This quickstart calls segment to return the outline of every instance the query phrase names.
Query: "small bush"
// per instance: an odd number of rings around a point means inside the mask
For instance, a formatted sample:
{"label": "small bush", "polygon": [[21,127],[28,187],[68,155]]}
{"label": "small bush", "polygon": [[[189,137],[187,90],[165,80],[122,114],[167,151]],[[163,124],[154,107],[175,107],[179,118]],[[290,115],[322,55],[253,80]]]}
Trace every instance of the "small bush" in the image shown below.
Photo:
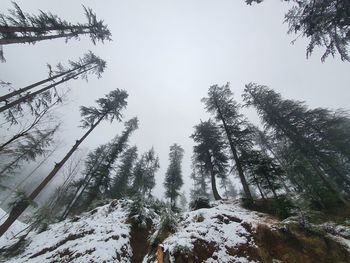
{"label": "small bush", "polygon": [[272,207],[274,211],[275,215],[277,215],[280,219],[284,219],[290,216],[291,216],[291,212],[294,207],[294,206],[290,200],[284,196],[281,196],[276,199],[273,200]]}

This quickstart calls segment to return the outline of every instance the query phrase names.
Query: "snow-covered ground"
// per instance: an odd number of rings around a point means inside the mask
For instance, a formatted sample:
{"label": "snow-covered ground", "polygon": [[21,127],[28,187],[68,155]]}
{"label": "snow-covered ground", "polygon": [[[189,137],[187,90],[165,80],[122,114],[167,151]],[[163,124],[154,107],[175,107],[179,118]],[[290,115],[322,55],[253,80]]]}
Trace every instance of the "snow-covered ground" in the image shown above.
{"label": "snow-covered ground", "polygon": [[8,261],[10,263],[32,263],[55,262],[74,262],[78,263],[97,262],[129,262],[132,254],[130,243],[130,227],[126,222],[129,213],[128,209],[129,205],[128,201],[122,200],[114,201],[107,205],[97,208],[78,217],[66,220],[56,224],[51,225],[48,231],[37,234],[30,235],[30,243],[23,254]]}
{"label": "snow-covered ground", "polygon": [[[1,237],[0,238],[0,248],[7,245],[15,235],[27,227],[27,225],[17,220],[15,222],[5,234]],[[1,225],[6,218],[7,218],[6,213],[5,211],[0,208],[0,223]]]}
{"label": "snow-covered ground", "polygon": [[180,224],[176,233],[167,238],[163,243],[164,251],[170,253],[170,260],[174,260],[173,256],[178,250],[187,251],[193,251],[198,241],[201,241],[215,251],[210,258],[204,262],[228,262],[232,263],[237,262],[255,262],[244,256],[232,256],[232,251],[243,246],[254,247],[255,245],[247,229],[254,229],[258,223],[264,223],[268,226],[271,221],[266,215],[259,213],[247,210],[241,207],[238,202],[228,202],[220,201],[213,208],[207,209],[201,209],[189,212],[184,214],[184,219]]}

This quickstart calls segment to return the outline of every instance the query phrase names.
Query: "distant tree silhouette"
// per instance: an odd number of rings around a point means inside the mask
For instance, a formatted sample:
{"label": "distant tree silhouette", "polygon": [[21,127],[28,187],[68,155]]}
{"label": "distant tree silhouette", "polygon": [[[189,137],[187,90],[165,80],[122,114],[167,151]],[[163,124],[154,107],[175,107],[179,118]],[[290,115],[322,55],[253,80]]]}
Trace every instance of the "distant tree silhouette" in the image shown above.
{"label": "distant tree silhouette", "polygon": [[169,159],[170,162],[167,170],[166,173],[164,184],[166,190],[165,192],[165,196],[169,198],[170,198],[170,203],[172,208],[175,208],[176,204],[176,200],[180,193],[179,192],[180,189],[183,184],[182,176],[182,172],[181,165],[184,153],[184,152],[183,148],[179,145],[176,143],[170,146]]}
{"label": "distant tree silhouette", "polygon": [[133,172],[133,176],[132,191],[134,195],[139,195],[143,197],[147,195],[150,196],[151,192],[155,185],[155,174],[159,167],[159,159],[155,152],[153,148],[141,155],[140,159],[135,164]]}
{"label": "distant tree silhouette", "polygon": [[138,156],[137,152],[137,148],[138,147],[134,146],[125,151],[121,157],[119,166],[118,166],[115,178],[113,180],[110,192],[112,198],[119,198],[126,197],[129,193],[130,189],[130,185],[129,185],[133,177],[133,172],[134,166]]}

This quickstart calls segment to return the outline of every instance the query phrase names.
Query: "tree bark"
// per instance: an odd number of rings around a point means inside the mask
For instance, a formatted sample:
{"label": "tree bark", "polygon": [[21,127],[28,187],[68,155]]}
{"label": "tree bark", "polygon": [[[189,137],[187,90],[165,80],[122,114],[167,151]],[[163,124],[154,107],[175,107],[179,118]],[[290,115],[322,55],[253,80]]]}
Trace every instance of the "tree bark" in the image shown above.
{"label": "tree bark", "polygon": [[[106,114],[105,114],[100,117],[80,139],[76,141],[75,145],[71,149],[61,161],[55,165],[53,169],[43,181],[37,187],[29,196],[29,199],[34,200],[45,187],[52,179],[67,161],[76,150],[78,147],[86,138],[97,126],[104,118]],[[13,207],[8,217],[0,227],[0,238],[15,221],[25,210],[29,205],[28,203],[21,202],[14,207]]]}

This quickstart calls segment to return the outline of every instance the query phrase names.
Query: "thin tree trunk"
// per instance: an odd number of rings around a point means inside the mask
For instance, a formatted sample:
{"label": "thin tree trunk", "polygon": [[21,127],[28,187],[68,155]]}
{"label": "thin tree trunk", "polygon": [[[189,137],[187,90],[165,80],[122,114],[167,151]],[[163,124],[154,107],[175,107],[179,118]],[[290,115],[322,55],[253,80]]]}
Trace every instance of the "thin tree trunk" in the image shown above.
{"label": "thin tree trunk", "polygon": [[219,116],[223,124],[226,135],[229,142],[229,143],[233,157],[236,164],[236,168],[239,175],[242,186],[247,199],[251,201],[253,201],[253,200],[247,181],[244,175],[243,169],[237,153],[237,151],[233,143],[232,139],[230,135],[229,130],[220,108],[215,99],[215,105],[218,111]]}
{"label": "thin tree trunk", "polygon": [[[18,139],[27,135],[29,131],[35,127],[49,110],[60,101],[58,99],[57,101],[48,106],[37,115],[33,121],[30,126],[29,126],[21,132],[19,134],[15,135],[10,139],[6,142],[0,146],[0,151],[4,149],[5,147],[13,142]],[[46,138],[46,137],[47,136],[43,137]]]}
{"label": "thin tree trunk", "polygon": [[21,103],[27,101],[25,100],[31,99],[37,95],[50,89],[54,87],[78,76],[94,68],[95,67],[91,67],[91,68],[86,69],[76,74],[72,75],[67,78],[65,78],[56,83],[50,85],[34,92],[32,93],[30,93],[16,100],[11,102],[0,108],[0,113],[11,108],[12,107],[17,105]]}
{"label": "thin tree trunk", "polygon": [[64,220],[67,217],[71,210],[74,205],[79,199],[81,195],[85,190],[92,178],[91,174],[95,172],[99,167],[101,164],[109,154],[110,152],[110,148],[108,148],[108,150],[103,154],[101,159],[97,159],[93,166],[94,168],[95,169],[91,169],[86,175],[84,179],[84,184],[83,182],[82,186],[78,187],[75,193],[74,194],[72,199],[66,208],[60,219],[60,220]]}
{"label": "thin tree trunk", "polygon": [[44,40],[50,40],[54,39],[63,38],[76,37],[81,34],[88,34],[91,32],[84,32],[86,31],[80,33],[74,32],[76,33],[68,33],[53,35],[46,36],[30,37],[24,37],[6,38],[0,39],[0,45],[5,45],[23,43],[31,43]]}
{"label": "thin tree trunk", "polygon": [[8,100],[8,99],[27,91],[33,89],[33,88],[51,81],[75,71],[79,69],[84,68],[90,64],[92,63],[90,62],[91,63],[86,63],[86,64],[72,69],[56,75],[52,77],[50,77],[35,83],[20,89],[16,90],[5,95],[0,97],[0,102]]}
{"label": "thin tree trunk", "polygon": [[[58,164],[57,162],[53,169],[43,181],[39,185],[29,196],[29,200],[34,200],[45,187],[52,179],[67,161],[76,150],[78,147],[86,138],[97,126],[103,119],[106,116],[104,115],[99,118],[81,138],[81,139],[77,140],[75,144],[62,160]],[[8,217],[0,227],[0,238],[15,221],[25,210],[29,205],[29,204],[25,202],[21,202],[14,207],[13,207]]]}
{"label": "thin tree trunk", "polygon": [[57,27],[49,26],[45,26],[41,28],[39,28],[31,26],[24,27],[18,26],[0,26],[0,32],[3,33],[13,33],[32,32],[36,32],[34,33],[41,32],[47,32],[54,31],[67,30],[76,29],[74,30],[81,29],[88,29],[91,27],[89,26],[55,26]]}
{"label": "thin tree trunk", "polygon": [[263,200],[267,200],[266,199],[263,193],[259,183],[258,182],[255,175],[253,175],[253,178],[254,182],[256,185]]}
{"label": "thin tree trunk", "polygon": [[211,158],[209,152],[207,153],[208,155],[208,160],[209,158],[208,162],[210,167],[211,183],[213,194],[213,195],[215,199],[216,200],[220,200],[222,199],[218,192],[216,185],[216,180],[214,170],[213,163],[212,165]]}
{"label": "thin tree trunk", "polygon": [[263,173],[262,173],[267,182],[269,186],[269,187],[273,194],[276,199],[278,198],[278,195],[276,193],[275,188],[268,177],[264,171]]}

